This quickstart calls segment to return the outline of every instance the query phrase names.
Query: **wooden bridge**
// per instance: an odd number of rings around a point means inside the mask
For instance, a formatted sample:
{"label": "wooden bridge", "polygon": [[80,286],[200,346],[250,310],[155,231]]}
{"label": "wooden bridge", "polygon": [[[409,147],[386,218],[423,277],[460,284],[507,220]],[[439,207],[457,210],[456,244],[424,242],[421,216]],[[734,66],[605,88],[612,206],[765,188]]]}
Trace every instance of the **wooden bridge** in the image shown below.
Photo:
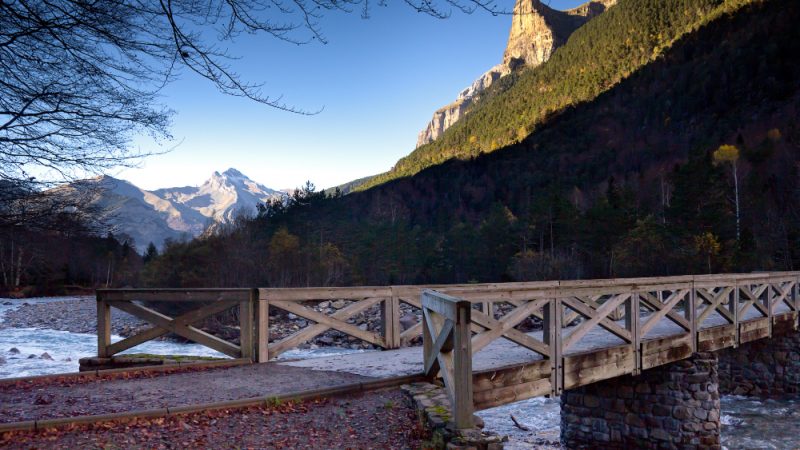
{"label": "wooden bridge", "polygon": [[[626,279],[459,285],[332,288],[157,290],[98,290],[98,356],[107,357],[167,333],[174,333],[234,357],[263,363],[332,329],[387,350],[376,356],[374,352],[338,357],[324,369],[356,372],[364,361],[387,366],[402,359],[403,368],[386,368],[382,374],[401,375],[421,372],[431,378],[441,378],[451,402],[455,424],[460,428],[472,426],[473,411],[537,396],[551,395],[606,379],[632,374],[688,358],[695,352],[719,350],[798,329],[800,272],[782,272]],[[199,320],[233,307],[238,308],[241,337],[239,346],[193,327]],[[110,339],[110,307],[119,308],[151,323],[151,329],[113,344]],[[308,325],[279,340],[269,340],[269,308],[277,308],[308,320]],[[139,302],[156,301],[189,304],[192,310],[173,318]],[[353,323],[354,316],[377,309],[382,317],[380,330],[364,330]],[[419,313],[423,320],[404,331],[400,325],[401,308]],[[310,307],[315,303],[345,300],[345,306],[328,315]],[[543,331],[528,333],[518,330],[520,324],[532,317],[542,321]],[[422,334],[423,348],[400,348]],[[310,367],[320,363],[295,362]]]}

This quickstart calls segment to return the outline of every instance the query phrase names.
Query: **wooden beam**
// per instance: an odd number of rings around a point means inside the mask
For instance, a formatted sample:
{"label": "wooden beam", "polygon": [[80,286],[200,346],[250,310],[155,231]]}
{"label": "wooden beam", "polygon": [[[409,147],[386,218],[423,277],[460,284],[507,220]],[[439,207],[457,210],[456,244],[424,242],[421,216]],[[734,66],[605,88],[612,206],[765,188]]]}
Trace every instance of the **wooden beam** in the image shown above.
{"label": "wooden beam", "polygon": [[626,300],[630,297],[631,294],[620,294],[605,302],[596,312],[590,310],[583,305],[576,301],[572,301],[568,298],[564,299],[565,303],[577,311],[587,315],[587,321],[581,324],[564,339],[562,344],[564,353],[570,348],[591,330],[594,326],[599,325],[608,331],[616,335],[622,339],[630,343],[632,338],[629,332],[611,321],[606,320],[606,317]]}
{"label": "wooden beam", "polygon": [[[666,301],[659,310],[649,317],[640,328],[641,336],[645,337],[650,330],[663,318],[670,312],[672,312],[673,308],[689,294],[690,290],[686,289],[683,289],[673,293]],[[681,325],[683,324],[679,323],[677,324]]]}
{"label": "wooden beam", "polygon": [[113,306],[126,312],[197,343],[204,345],[234,358],[239,358],[241,354],[240,347],[205,332],[194,327],[180,323],[169,317],[147,307],[127,302],[113,302]]}
{"label": "wooden beam", "polygon": [[[332,315],[330,316],[320,313],[295,302],[288,301],[270,300],[270,305],[280,308],[314,322],[318,325],[322,325],[328,328],[332,328],[377,346],[384,347],[387,345],[382,336],[373,332],[362,330],[356,326],[338,319]],[[372,299],[372,302],[364,301],[354,303],[365,308],[380,301],[380,299]],[[273,354],[277,355],[278,349],[276,345],[275,350],[270,350]]]}
{"label": "wooden beam", "polygon": [[[111,356],[164,335],[168,334],[171,330],[158,326],[153,326],[108,346],[108,356]],[[177,323],[190,325],[203,319],[232,308],[232,304],[228,302],[216,302],[185,313],[171,320]],[[116,308],[118,303],[114,302],[110,304]]]}
{"label": "wooden beam", "polygon": [[540,300],[532,301],[516,308],[498,320],[476,311],[472,311],[472,322],[477,324],[486,329],[476,334],[472,339],[472,350],[477,353],[482,349],[501,336],[507,339],[546,357],[549,353],[548,347],[530,336],[513,328],[532,314],[532,312],[540,309],[549,300],[541,299]]}

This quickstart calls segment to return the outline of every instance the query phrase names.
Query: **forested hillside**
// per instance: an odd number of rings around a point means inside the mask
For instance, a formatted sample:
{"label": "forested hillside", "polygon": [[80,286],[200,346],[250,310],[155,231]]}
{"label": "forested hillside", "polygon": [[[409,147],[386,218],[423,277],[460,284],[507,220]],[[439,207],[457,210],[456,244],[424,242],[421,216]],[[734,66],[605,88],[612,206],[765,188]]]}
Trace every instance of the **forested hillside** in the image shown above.
{"label": "forested hillside", "polygon": [[478,99],[465,118],[458,122],[436,141],[417,149],[397,162],[389,172],[377,176],[357,187],[362,190],[399,177],[414,175],[425,168],[453,158],[468,159],[518,142],[539,129],[553,115],[568,107],[590,101],[617,84],[639,68],[658,59],[678,38],[697,29],[720,15],[737,9],[752,0],[620,0],[618,4],[575,31],[564,46],[555,51],[551,59],[541,66],[526,69],[500,80]]}
{"label": "forested hillside", "polygon": [[[565,65],[551,75],[579,79],[562,112],[537,116],[532,134],[512,145],[467,159],[454,159],[360,193],[330,197],[308,188],[297,192],[288,206],[276,203],[265,205],[257,219],[241,221],[204,240],[169,245],[165,253],[145,266],[147,284],[166,286],[283,286],[492,281],[793,269],[800,265],[800,218],[796,206],[800,200],[800,126],[797,119],[800,106],[800,6],[794,2],[760,1],[734,9],[732,1],[623,1],[608,12],[600,33],[586,44],[596,49],[626,37],[649,36],[645,46],[617,47],[592,64],[568,52],[579,33],[551,59]],[[543,99],[533,71],[486,102],[497,102],[496,116],[485,117],[517,128],[516,106]],[[453,134],[473,135],[480,111],[451,129]],[[690,32],[652,59],[652,52],[670,44],[675,29]],[[705,12],[717,12],[730,7],[732,12],[719,14],[702,27]],[[482,146],[497,128],[488,128],[475,139]],[[621,21],[626,10],[640,14]],[[593,91],[601,79],[606,92]],[[570,65],[568,56],[581,62]]]}

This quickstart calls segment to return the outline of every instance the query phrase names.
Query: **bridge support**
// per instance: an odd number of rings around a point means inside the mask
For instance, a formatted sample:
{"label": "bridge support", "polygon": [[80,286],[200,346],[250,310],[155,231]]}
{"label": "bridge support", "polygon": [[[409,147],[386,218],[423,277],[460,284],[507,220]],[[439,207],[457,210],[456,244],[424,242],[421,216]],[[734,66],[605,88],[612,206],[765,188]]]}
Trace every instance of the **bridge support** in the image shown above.
{"label": "bridge support", "polygon": [[800,392],[800,332],[792,331],[785,334],[775,335],[770,339],[760,340],[744,344],[735,349],[725,349],[718,352],[720,368],[719,372],[720,386],[721,391],[727,394],[761,396],[781,396],[785,394],[795,394]]}
{"label": "bridge support", "polygon": [[718,383],[718,359],[714,353],[694,353],[691,358],[644,371],[638,376],[625,376],[588,385],[565,392],[562,396],[561,427],[561,441],[568,448],[596,448],[613,449],[636,448],[665,448],[720,449],[720,405]]}

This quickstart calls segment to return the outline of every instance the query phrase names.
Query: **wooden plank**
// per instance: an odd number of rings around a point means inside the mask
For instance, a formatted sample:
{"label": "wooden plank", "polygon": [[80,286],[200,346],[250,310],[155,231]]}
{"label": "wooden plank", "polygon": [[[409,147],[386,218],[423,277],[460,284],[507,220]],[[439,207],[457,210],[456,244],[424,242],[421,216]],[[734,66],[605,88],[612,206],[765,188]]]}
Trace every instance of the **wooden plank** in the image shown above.
{"label": "wooden plank", "polygon": [[348,300],[354,300],[379,297],[383,298],[392,296],[392,291],[391,287],[317,287],[313,288],[263,288],[259,289],[259,294],[261,298],[265,298],[270,301],[274,300],[291,302],[308,301],[316,301],[337,300],[341,299]]}
{"label": "wooden plank", "polygon": [[474,393],[492,390],[496,388],[520,384],[542,379],[550,380],[550,363],[546,360],[540,360],[540,361],[518,364],[476,372],[473,376],[473,389]]}
{"label": "wooden plank", "polygon": [[451,404],[453,409],[455,426],[459,429],[471,428],[473,424],[473,413],[474,409],[472,365],[471,332],[470,324],[472,308],[468,302],[458,302],[457,307],[457,318],[453,332],[453,348],[452,352],[454,361],[454,400]]}
{"label": "wooden plank", "polygon": [[609,313],[619,306],[630,297],[630,294],[621,294],[604,303],[596,312],[590,310],[581,304],[568,298],[563,300],[568,306],[583,314],[587,314],[587,321],[582,323],[563,340],[562,345],[562,351],[564,352],[570,348],[591,330],[594,326],[599,325],[608,331],[629,342],[631,341],[632,337],[628,331],[609,321],[605,320]]}
{"label": "wooden plank", "polygon": [[112,290],[102,291],[103,298],[108,301],[125,301],[129,302],[133,301],[152,302],[214,302],[218,301],[237,302],[245,301],[249,299],[250,293],[249,289],[140,289],[133,289],[131,290]]}
{"label": "wooden plank", "polygon": [[708,351],[714,351],[734,346],[735,344],[736,332],[734,324],[728,324],[699,330],[697,334],[697,351],[701,352]]}
{"label": "wooden plank", "polygon": [[[333,315],[329,316],[306,307],[295,302],[278,300],[269,300],[270,305],[281,308],[296,315],[317,323],[311,326],[321,325],[327,328],[332,328],[377,346],[385,347],[386,344],[382,336],[376,333],[360,329],[356,326],[343,321]],[[380,301],[380,299],[371,299],[352,304],[347,306],[357,305],[365,309]],[[276,345],[270,352],[277,356],[280,347]],[[287,339],[283,339],[282,343]]]}
{"label": "wooden plank", "polygon": [[646,370],[655,367],[688,358],[693,354],[692,346],[693,336],[689,333],[679,335],[671,336],[663,338],[643,341],[641,344],[641,357],[642,361],[641,366],[642,370]]}
{"label": "wooden plank", "polygon": [[158,312],[143,306],[127,302],[114,302],[113,306],[156,325],[195,342],[204,345],[234,358],[239,358],[241,354],[240,347],[186,324],[180,323]]}
{"label": "wooden plank", "polygon": [[400,304],[400,300],[396,295],[392,295],[392,297],[387,300],[389,303],[389,309],[391,312],[392,319],[390,323],[391,329],[391,340],[386,342],[390,348],[400,348],[402,344],[401,337],[402,330],[400,324],[401,315]]}
{"label": "wooden plank", "polygon": [[639,293],[633,293],[629,299],[625,304],[625,312],[626,330],[632,335],[632,343],[635,353],[634,359],[635,365],[634,374],[637,375],[641,372],[641,351],[640,342],[645,333],[641,331],[640,302],[640,298]]}
{"label": "wooden plank", "polygon": [[550,378],[544,378],[523,383],[499,387],[489,390],[474,393],[473,396],[475,410],[480,410],[541,396],[549,394],[551,390]]}
{"label": "wooden plank", "polygon": [[602,349],[564,357],[564,389],[569,389],[631,373],[635,370],[635,350],[631,344]]}
{"label": "wooden plank", "polygon": [[97,327],[98,349],[98,357],[107,357],[111,356],[108,348],[111,343],[111,313],[109,305],[104,298],[104,294],[97,292]]}
{"label": "wooden plank", "polygon": [[740,322],[739,337],[740,335],[740,343],[745,343],[769,337],[770,335],[770,318],[759,318]]}

